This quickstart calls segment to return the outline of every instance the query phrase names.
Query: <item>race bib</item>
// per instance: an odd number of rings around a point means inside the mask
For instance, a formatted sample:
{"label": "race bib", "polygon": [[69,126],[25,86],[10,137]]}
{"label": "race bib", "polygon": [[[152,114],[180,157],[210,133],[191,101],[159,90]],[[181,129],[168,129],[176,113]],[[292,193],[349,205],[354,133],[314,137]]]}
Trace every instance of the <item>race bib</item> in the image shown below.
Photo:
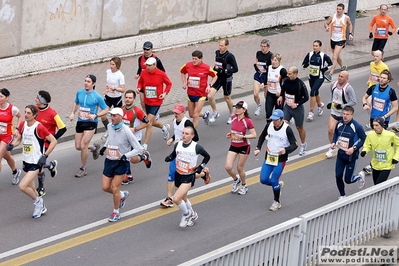
{"label": "race bib", "polygon": [[373,108],[378,111],[383,111],[384,109],[385,104],[385,100],[375,97],[374,96],[373,103]]}
{"label": "race bib", "polygon": [[108,145],[106,151],[106,158],[110,160],[119,160],[121,156],[120,155],[119,149],[118,146],[114,145]]}
{"label": "race bib", "polygon": [[192,161],[188,158],[183,157],[181,156],[177,156],[176,159],[176,168],[178,172],[182,174],[189,173],[191,162]]}
{"label": "race bib", "polygon": [[313,76],[319,76],[320,72],[320,68],[319,66],[311,65],[309,67],[309,74]]}
{"label": "race bib", "polygon": [[379,81],[379,74],[377,73],[373,73],[373,71],[370,75],[370,80],[375,83],[378,83]]}
{"label": "race bib", "polygon": [[7,132],[7,124],[3,122],[0,122],[0,134],[6,134]]}
{"label": "race bib", "polygon": [[233,131],[232,129],[231,134],[231,139],[233,143],[242,143],[244,140],[241,138],[242,134],[241,132]]}
{"label": "race bib", "polygon": [[377,28],[377,34],[380,36],[385,36],[386,34],[386,28]]}
{"label": "race bib", "polygon": [[156,91],[156,87],[152,86],[146,86],[145,92],[146,98],[157,98]]}
{"label": "race bib", "polygon": [[278,91],[277,87],[277,83],[275,82],[267,82],[268,90],[271,93],[276,94]]}
{"label": "race bib", "polygon": [[32,140],[29,140],[25,139],[23,143],[23,154],[27,156],[32,156],[33,154],[33,145]]}
{"label": "race bib", "polygon": [[78,117],[83,120],[90,120],[90,116],[89,118],[90,112],[90,108],[80,107],[78,111]]}
{"label": "race bib", "polygon": [[198,77],[189,77],[188,82],[188,87],[197,89],[200,88],[200,78]]}
{"label": "race bib", "polygon": [[375,160],[379,162],[387,162],[387,154],[386,150],[374,150]]}
{"label": "race bib", "polygon": [[266,164],[274,166],[277,166],[278,164],[278,154],[274,154],[268,153],[266,157]]}
{"label": "race bib", "polygon": [[220,62],[215,62],[215,69],[222,68],[223,68],[223,64]]}
{"label": "race bib", "polygon": [[266,73],[266,63],[264,62],[257,62],[257,66],[260,72],[262,73]]}
{"label": "race bib", "polygon": [[337,144],[339,148],[345,151],[347,151],[349,148],[349,138],[340,136],[338,139]]}
{"label": "race bib", "polygon": [[285,101],[288,106],[290,106],[295,103],[295,95],[291,95],[286,93],[285,96]]}

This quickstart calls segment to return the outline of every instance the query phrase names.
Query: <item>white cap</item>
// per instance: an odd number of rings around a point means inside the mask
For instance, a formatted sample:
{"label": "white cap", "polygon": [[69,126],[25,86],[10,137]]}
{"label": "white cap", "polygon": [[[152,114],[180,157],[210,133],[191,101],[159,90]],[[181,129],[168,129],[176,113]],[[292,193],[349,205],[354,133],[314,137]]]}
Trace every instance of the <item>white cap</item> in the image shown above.
{"label": "white cap", "polygon": [[110,111],[108,113],[112,115],[119,115],[123,117],[123,110],[121,108],[117,107],[118,108],[114,108]]}
{"label": "white cap", "polygon": [[156,64],[156,59],[153,57],[151,57],[147,59],[145,64],[148,65],[152,65]]}

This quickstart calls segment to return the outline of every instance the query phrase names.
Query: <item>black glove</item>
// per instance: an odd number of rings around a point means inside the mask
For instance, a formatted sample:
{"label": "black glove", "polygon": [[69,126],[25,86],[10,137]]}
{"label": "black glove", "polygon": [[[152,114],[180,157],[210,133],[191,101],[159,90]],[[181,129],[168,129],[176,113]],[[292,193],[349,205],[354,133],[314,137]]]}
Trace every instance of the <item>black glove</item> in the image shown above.
{"label": "black glove", "polygon": [[45,165],[47,158],[45,155],[42,155],[37,164],[40,166],[41,166]]}
{"label": "black glove", "polygon": [[331,109],[332,104],[330,103],[328,103],[326,107],[327,109]]}
{"label": "black glove", "polygon": [[341,104],[337,104],[336,107],[337,110],[339,110],[343,109]]}
{"label": "black glove", "polygon": [[7,143],[6,150],[9,151],[13,150],[14,146],[14,144],[10,143],[8,145]]}
{"label": "black glove", "polygon": [[325,67],[321,69],[322,73],[324,74],[328,69],[328,67]]}
{"label": "black glove", "polygon": [[392,164],[397,164],[399,162],[395,159],[392,159]]}
{"label": "black glove", "polygon": [[224,73],[224,69],[222,68],[217,68],[216,70],[218,74],[220,74]]}
{"label": "black glove", "polygon": [[106,147],[102,147],[100,151],[99,150],[99,155],[103,156],[106,149]]}
{"label": "black glove", "polygon": [[195,171],[198,175],[199,174],[202,172],[203,168],[203,167],[204,166],[200,165],[196,167]]}
{"label": "black glove", "polygon": [[373,34],[374,33],[370,32],[369,37],[371,40],[373,38]]}
{"label": "black glove", "polygon": [[366,151],[362,151],[360,154],[361,157],[364,157],[366,155]]}
{"label": "black glove", "polygon": [[126,162],[128,160],[126,156],[124,155],[122,155],[120,159],[121,161],[125,161]]}
{"label": "black glove", "polygon": [[171,162],[173,160],[171,156],[170,155],[165,158],[165,162]]}
{"label": "black glove", "polygon": [[392,36],[393,33],[390,31],[388,31],[388,35],[391,36]]}
{"label": "black glove", "polygon": [[253,65],[256,72],[260,72],[260,71],[257,66],[257,64],[255,64]]}

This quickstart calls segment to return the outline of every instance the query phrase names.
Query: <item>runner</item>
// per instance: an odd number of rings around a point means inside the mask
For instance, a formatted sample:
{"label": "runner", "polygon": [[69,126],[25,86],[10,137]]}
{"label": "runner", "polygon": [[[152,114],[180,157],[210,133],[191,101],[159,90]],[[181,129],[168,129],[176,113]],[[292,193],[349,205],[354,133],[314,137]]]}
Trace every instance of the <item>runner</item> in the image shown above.
{"label": "runner", "polygon": [[147,59],[146,64],[147,69],[143,70],[139,79],[137,87],[137,93],[144,92],[144,98],[145,108],[149,122],[146,129],[144,142],[143,147],[147,151],[148,144],[152,134],[152,127],[154,126],[162,129],[163,136],[164,140],[169,139],[169,131],[170,125],[168,124],[164,125],[159,121],[156,120],[156,115],[159,111],[161,105],[166,96],[170,91],[172,84],[166,73],[156,68],[156,59],[152,57]]}
{"label": "runner", "polygon": [[[266,39],[263,39],[260,44],[261,50],[257,51],[255,59],[254,68],[255,68],[254,81],[253,89],[254,93],[254,100],[257,106],[257,108],[254,114],[257,116],[260,115],[262,106],[259,95],[261,89],[267,78],[269,65],[270,67],[272,63],[272,57],[273,53],[269,50],[270,48],[270,41]],[[268,106],[265,104],[265,108]]]}
{"label": "runner", "polygon": [[[39,196],[37,191],[35,188],[35,184],[34,180],[46,163],[48,157],[53,150],[57,143],[57,141],[53,135],[49,133],[47,129],[39,122],[35,119],[38,114],[38,108],[34,105],[27,105],[25,108],[25,121],[19,124],[19,133],[16,137],[13,142],[7,145],[7,150],[10,151],[22,142],[23,148],[23,169],[25,174],[19,185],[20,190],[31,198],[34,202],[34,211],[31,218],[40,218],[42,214],[46,213],[47,209],[43,202],[43,198]],[[46,151],[45,149],[44,141],[50,142]]]}
{"label": "runner", "polygon": [[[338,122],[334,132],[333,140],[329,147],[332,149],[338,148],[338,153],[336,161],[335,172],[336,182],[340,195],[338,199],[341,199],[346,197],[344,181],[348,184],[358,182],[359,189],[363,188],[365,184],[365,176],[363,172],[361,172],[357,175],[352,175],[355,171],[359,154],[359,149],[363,146],[366,136],[364,129],[357,121],[353,119],[354,109],[352,106],[345,106],[343,109],[343,119]],[[345,180],[343,178],[345,170]]]}
{"label": "runner", "polygon": [[380,117],[376,117],[373,122],[373,130],[367,136],[363,148],[362,152],[359,154],[363,157],[371,151],[372,153],[371,166],[372,164],[372,173],[374,185],[384,182],[387,180],[392,169],[394,169],[399,160],[399,139],[395,133],[389,131],[384,129],[384,118]]}
{"label": "runner", "polygon": [[310,94],[310,110],[306,121],[310,122],[314,120],[314,107],[317,102],[317,109],[319,117],[323,114],[324,103],[321,101],[321,97],[319,93],[319,90],[322,85],[324,81],[324,74],[332,64],[330,57],[321,51],[322,42],[319,40],[315,40],[313,43],[313,51],[307,54],[304,59],[302,64],[303,68],[309,67],[309,84],[311,89]]}
{"label": "runner", "polygon": [[[374,16],[371,22],[370,21],[369,32],[370,32],[369,37],[371,40],[374,37],[371,54],[373,55],[373,52],[379,50],[383,55],[385,45],[387,44],[388,37],[392,35],[392,31],[396,31],[396,27],[391,17],[387,14],[388,10],[388,6],[385,4],[381,4],[379,10],[380,10],[380,14]],[[375,29],[373,36],[373,30],[375,24]],[[388,28],[391,27],[391,30]]]}
{"label": "runner", "polygon": [[113,194],[113,201],[114,209],[108,220],[110,222],[117,222],[120,218],[120,208],[123,208],[126,200],[129,195],[129,191],[120,191],[120,186],[126,172],[126,164],[130,158],[143,152],[142,147],[130,129],[123,122],[123,110],[118,107],[112,109],[109,113],[111,116],[111,125],[108,125],[109,136],[99,153],[102,157],[106,153],[106,158],[104,162],[104,168],[102,178],[102,190],[111,194]]}
{"label": "runner", "polygon": [[283,110],[284,112],[284,119],[287,124],[294,117],[296,127],[298,131],[301,140],[301,144],[299,154],[300,156],[304,156],[306,152],[307,145],[306,140],[306,132],[303,125],[305,112],[304,109],[304,103],[308,101],[309,97],[307,88],[304,82],[298,78],[298,67],[293,66],[288,69],[288,74],[287,72],[288,79],[285,80],[282,86],[280,97],[278,99],[278,104],[282,105],[284,98],[285,102]]}
{"label": "runner", "polygon": [[[329,143],[332,143],[335,130],[336,126],[339,121],[343,119],[343,108],[346,106],[355,106],[357,102],[355,92],[352,86],[348,83],[349,77],[349,73],[346,71],[341,71],[338,76],[338,80],[331,84],[331,96],[330,101],[327,105],[327,109],[331,109],[331,113],[328,122],[328,137]],[[335,146],[332,148],[330,147],[326,154],[328,158],[332,157],[336,150]]]}
{"label": "runner", "polygon": [[347,66],[343,64],[342,57],[341,59],[340,54],[341,50],[345,47],[346,43],[346,38],[347,28],[349,28],[349,40],[352,41],[353,39],[353,27],[349,16],[345,15],[344,12],[345,7],[343,3],[338,4],[336,9],[336,13],[329,17],[324,25],[326,32],[330,32],[330,42],[333,56],[332,57],[332,65],[329,72],[323,73],[327,81],[332,80],[332,76],[336,67],[337,63],[341,66],[341,71],[347,70]]}
{"label": "runner", "polygon": [[[209,114],[208,110],[204,115],[200,114],[204,104],[207,99],[207,96],[210,92],[213,85],[217,79],[216,72],[210,66],[202,62],[203,54],[200,50],[195,50],[192,54],[192,62],[187,63],[180,68],[181,77],[183,86],[183,89],[187,91],[188,97],[188,107],[189,115],[193,120],[193,124],[195,128],[198,128],[199,117],[203,116],[206,125],[208,124]],[[208,83],[208,76],[212,77],[211,83]]]}
{"label": "runner", "polygon": [[[107,80],[106,89],[104,93],[105,102],[109,108],[114,107],[122,107],[122,96],[125,90],[125,78],[123,74],[120,70],[121,64],[121,59],[118,57],[113,57],[110,61],[110,68],[106,72]],[[101,116],[101,120],[106,130],[107,128],[109,122],[106,116]],[[108,136],[108,132],[105,130],[105,134],[100,139],[105,140]]]}
{"label": "runner", "polygon": [[[194,226],[194,221],[198,219],[198,214],[193,209],[187,195],[191,187],[194,186],[195,180],[195,173],[201,173],[210,159],[210,156],[206,150],[200,145],[193,141],[194,135],[194,127],[187,127],[183,129],[182,135],[182,139],[174,145],[174,149],[172,153],[165,158],[165,162],[170,162],[176,159],[175,184],[177,189],[173,198],[173,202],[178,206],[182,213],[182,217],[179,226],[181,227]],[[202,155],[204,157],[201,164],[197,166],[198,155]]]}
{"label": "runner", "polygon": [[[101,95],[95,90],[96,78],[95,76],[90,74],[85,77],[84,88],[77,92],[70,116],[70,121],[73,121],[76,111],[79,110],[78,115],[78,119],[76,127],[75,142],[75,147],[81,154],[81,166],[75,176],[79,178],[86,176],[87,172],[86,165],[88,157],[88,151],[90,150],[93,154],[93,158],[94,160],[98,159],[100,145],[97,143],[89,144],[96,130],[99,116],[106,115],[109,109]],[[98,107],[102,109],[102,111],[98,112]]]}
{"label": "runner", "polygon": [[[249,139],[256,139],[256,133],[253,122],[249,116],[248,111],[248,104],[244,101],[240,101],[234,105],[236,113],[232,117],[231,130],[226,134],[226,138],[231,139],[230,147],[226,157],[225,168],[227,172],[233,179],[233,184],[231,192],[234,193],[238,192],[239,195],[244,195],[248,192],[248,188],[246,184],[246,174],[244,168],[247,160],[250,153],[250,143]],[[236,158],[237,160],[237,170],[239,178],[237,178],[237,175],[233,168]],[[241,185],[241,188],[238,186]]]}
{"label": "runner", "polygon": [[[48,91],[40,90],[35,98],[36,106],[38,110],[38,114],[36,120],[46,127],[50,134],[51,134],[58,140],[67,130],[66,126],[56,111],[49,106],[49,104],[51,101],[51,96]],[[53,159],[50,163],[46,163],[41,170],[38,175],[38,187],[37,189],[39,196],[46,196],[46,191],[44,187],[45,175],[44,168],[50,169],[49,170],[52,178],[57,175],[57,171],[58,161]],[[46,151],[48,148],[49,142],[45,141],[44,143]]]}
{"label": "runner", "polygon": [[279,180],[288,159],[288,154],[293,152],[298,146],[295,136],[290,126],[283,121],[284,115],[283,111],[279,109],[276,109],[270,118],[272,122],[268,122],[260,135],[254,154],[256,156],[259,154],[264,141],[267,140],[266,150],[264,163],[262,164],[260,176],[260,182],[265,185],[272,186],[274,197],[274,201],[268,210],[273,211],[278,211],[281,207],[280,197],[281,195],[281,190],[284,186],[284,182]]}
{"label": "runner", "polygon": [[209,122],[212,123],[221,115],[217,111],[216,102],[214,97],[218,90],[223,87],[224,100],[226,101],[227,106],[229,110],[229,117],[226,124],[231,124],[232,120],[231,118],[233,111],[233,103],[231,99],[232,87],[233,73],[238,72],[238,66],[234,55],[228,51],[229,39],[223,39],[219,41],[219,50],[216,51],[215,62],[214,70],[217,72],[217,80],[211,88],[211,91],[208,95],[209,103],[212,109],[212,114],[209,118]]}

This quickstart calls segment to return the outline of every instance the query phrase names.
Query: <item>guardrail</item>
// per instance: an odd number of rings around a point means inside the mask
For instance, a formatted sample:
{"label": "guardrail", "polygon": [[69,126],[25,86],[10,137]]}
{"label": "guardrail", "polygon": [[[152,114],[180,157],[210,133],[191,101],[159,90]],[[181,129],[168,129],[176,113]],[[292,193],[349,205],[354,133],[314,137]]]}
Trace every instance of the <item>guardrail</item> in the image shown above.
{"label": "guardrail", "polygon": [[399,177],[395,177],[379,184],[305,214],[245,238],[179,265],[188,265],[193,266],[201,265],[212,266],[229,266],[233,265],[242,266],[266,265],[270,266],[277,265],[286,266],[299,265],[317,265],[319,246],[355,246],[390,232],[398,229],[399,219]]}

